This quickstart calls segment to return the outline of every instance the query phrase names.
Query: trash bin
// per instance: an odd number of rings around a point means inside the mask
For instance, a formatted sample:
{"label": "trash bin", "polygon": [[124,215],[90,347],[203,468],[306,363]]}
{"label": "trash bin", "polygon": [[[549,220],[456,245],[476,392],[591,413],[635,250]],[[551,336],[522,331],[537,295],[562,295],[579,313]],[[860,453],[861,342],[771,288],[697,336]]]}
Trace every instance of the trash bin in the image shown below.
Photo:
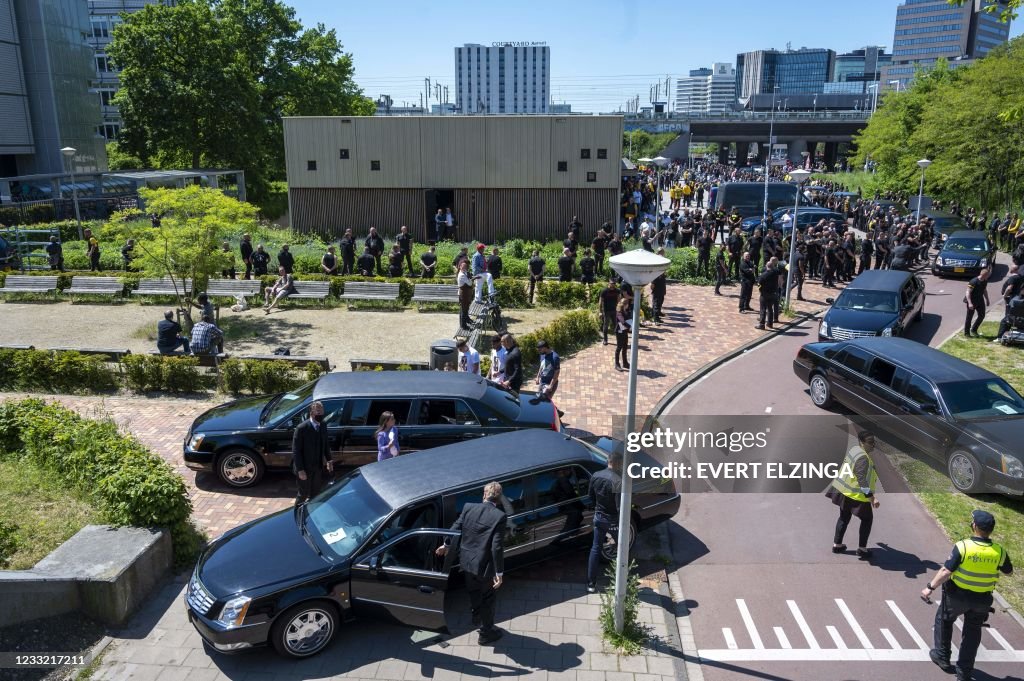
{"label": "trash bin", "polygon": [[454,370],[457,363],[457,352],[455,339],[442,339],[433,342],[430,347],[429,360],[429,368],[432,370],[439,369],[443,370],[446,364],[451,364]]}

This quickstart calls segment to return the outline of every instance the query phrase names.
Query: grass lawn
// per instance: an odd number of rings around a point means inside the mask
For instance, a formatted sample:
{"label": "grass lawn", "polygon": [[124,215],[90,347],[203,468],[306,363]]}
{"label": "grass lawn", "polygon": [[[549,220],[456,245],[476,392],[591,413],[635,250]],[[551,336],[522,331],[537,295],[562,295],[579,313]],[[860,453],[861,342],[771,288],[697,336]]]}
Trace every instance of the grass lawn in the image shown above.
{"label": "grass lawn", "polygon": [[[929,491],[917,493],[921,500],[938,521],[952,541],[964,538],[969,531],[970,511],[980,508],[991,512],[996,518],[995,540],[1004,546],[1015,563],[1015,575],[1001,577],[997,589],[1018,612],[1024,612],[1024,501],[1010,499],[1001,495],[987,494],[968,496],[955,492],[944,471],[937,471],[926,464],[901,454],[891,457],[906,477],[912,489]],[[1024,394],[1024,349],[1004,347],[990,342],[997,330],[997,323],[986,323],[981,327],[982,339],[972,339],[956,336],[941,347],[943,351],[987,369],[1001,376],[1020,392]]]}
{"label": "grass lawn", "polygon": [[8,568],[16,570],[30,568],[87,524],[102,523],[101,515],[91,505],[66,489],[37,467],[13,458],[0,459],[0,520],[12,523],[17,527],[16,537],[17,547]]}

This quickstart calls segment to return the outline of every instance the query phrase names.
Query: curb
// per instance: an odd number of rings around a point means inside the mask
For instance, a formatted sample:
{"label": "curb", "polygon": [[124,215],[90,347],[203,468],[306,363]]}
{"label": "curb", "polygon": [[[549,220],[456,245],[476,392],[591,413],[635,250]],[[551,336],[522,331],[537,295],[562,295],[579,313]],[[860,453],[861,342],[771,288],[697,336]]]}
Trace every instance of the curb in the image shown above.
{"label": "curb", "polygon": [[817,320],[822,312],[800,314],[796,318],[770,333],[764,334],[716,358],[699,368],[667,391],[652,409],[643,424],[642,431],[649,431],[665,409],[673,401],[683,392],[695,383],[723,365],[765,343],[809,320]]}
{"label": "curb", "polygon": [[[92,647],[87,655],[88,660],[88,664],[86,668],[80,668],[74,674],[72,678],[77,679],[82,677],[83,672],[95,662],[103,653],[106,649],[114,640],[111,636],[105,635],[99,642]],[[65,666],[64,669],[71,669]]]}

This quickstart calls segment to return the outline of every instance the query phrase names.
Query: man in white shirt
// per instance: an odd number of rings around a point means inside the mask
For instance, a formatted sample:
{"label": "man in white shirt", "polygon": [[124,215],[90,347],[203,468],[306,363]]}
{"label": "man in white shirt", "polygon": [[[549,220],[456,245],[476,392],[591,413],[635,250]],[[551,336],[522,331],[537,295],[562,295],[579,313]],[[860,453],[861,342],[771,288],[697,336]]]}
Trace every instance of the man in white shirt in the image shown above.
{"label": "man in white shirt", "polygon": [[788,231],[792,223],[792,217],[789,211],[787,209],[780,219],[784,235]]}
{"label": "man in white shirt", "polygon": [[492,339],[492,348],[490,356],[490,367],[488,379],[500,383],[505,381],[505,358],[508,351],[502,346],[501,339],[501,335],[495,335]]}
{"label": "man in white shirt", "polygon": [[480,362],[480,357],[479,353],[476,349],[469,346],[466,338],[459,338],[456,345],[458,352],[458,371],[481,375]]}

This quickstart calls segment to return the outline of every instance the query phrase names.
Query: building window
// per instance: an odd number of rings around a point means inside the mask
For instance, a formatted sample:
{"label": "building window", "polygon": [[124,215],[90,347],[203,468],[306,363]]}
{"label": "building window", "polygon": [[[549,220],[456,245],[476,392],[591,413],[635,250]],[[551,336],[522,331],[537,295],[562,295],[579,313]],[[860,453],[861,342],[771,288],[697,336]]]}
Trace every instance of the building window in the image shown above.
{"label": "building window", "polygon": [[370,167],[371,171],[380,171],[381,167],[381,162],[378,160],[371,160]]}
{"label": "building window", "polygon": [[110,61],[106,55],[96,55],[96,64],[97,72],[101,73],[105,73],[113,71]]}
{"label": "building window", "polygon": [[591,150],[588,148],[581,148],[580,153],[580,159],[591,159]]}
{"label": "building window", "polygon": [[339,158],[343,160],[349,159],[349,149],[345,148],[343,148],[339,150]]}
{"label": "building window", "polygon": [[115,91],[111,90],[100,90],[99,94],[101,102],[101,106],[108,107],[114,105],[112,101]]}
{"label": "building window", "polygon": [[110,34],[109,25],[107,17],[90,17],[91,27],[92,31],[90,35],[94,38],[108,38]]}
{"label": "building window", "polygon": [[316,171],[317,169],[317,162],[314,160],[307,160],[307,171]]}
{"label": "building window", "polygon": [[603,160],[607,159],[607,149],[605,148],[598,148],[597,151],[597,159],[601,159]]}
{"label": "building window", "polygon": [[567,172],[568,168],[568,165],[567,161],[559,161],[557,164],[557,171],[560,172]]}
{"label": "building window", "polygon": [[589,182],[596,182],[597,180],[597,173],[592,171],[588,171],[586,175],[586,181]]}

